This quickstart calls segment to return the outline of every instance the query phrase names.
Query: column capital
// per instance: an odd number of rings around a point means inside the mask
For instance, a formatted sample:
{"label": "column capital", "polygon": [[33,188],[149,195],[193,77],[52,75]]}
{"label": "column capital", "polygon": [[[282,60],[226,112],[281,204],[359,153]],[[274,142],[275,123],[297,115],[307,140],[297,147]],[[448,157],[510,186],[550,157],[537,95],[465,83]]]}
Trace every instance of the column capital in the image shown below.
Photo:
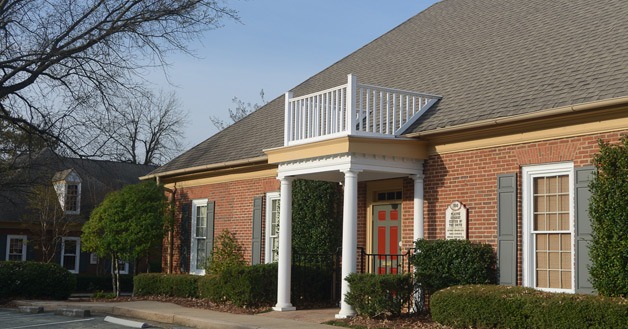
{"label": "column capital", "polygon": [[412,179],[416,181],[423,181],[425,177],[425,175],[421,173],[422,174],[419,174],[408,176]]}
{"label": "column capital", "polygon": [[278,176],[276,179],[281,181],[290,182],[294,181],[297,178],[293,176]]}
{"label": "column capital", "polygon": [[357,176],[358,174],[362,172],[362,170],[350,169],[344,169],[339,171],[343,173],[346,175],[353,175]]}

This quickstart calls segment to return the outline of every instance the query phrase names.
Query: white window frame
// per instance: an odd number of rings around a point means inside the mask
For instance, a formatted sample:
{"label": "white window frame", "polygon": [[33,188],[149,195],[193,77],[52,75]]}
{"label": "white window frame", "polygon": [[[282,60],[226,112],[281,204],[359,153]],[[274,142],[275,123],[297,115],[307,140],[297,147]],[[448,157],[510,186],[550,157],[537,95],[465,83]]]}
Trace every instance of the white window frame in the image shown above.
{"label": "white window frame", "polygon": [[27,236],[25,235],[7,235],[6,247],[5,260],[9,261],[10,251],[10,246],[11,240],[22,240],[22,244],[21,261],[26,261],[27,251]]}
{"label": "white window frame", "polygon": [[[270,263],[277,262],[279,259],[273,259],[272,247],[271,238],[271,232],[272,210],[272,205],[273,201],[280,201],[280,192],[270,192],[266,194],[265,230],[265,263]],[[277,235],[276,239],[279,239],[279,235]]]}
{"label": "white window frame", "polygon": [[[63,237],[62,239],[61,254],[61,258],[60,263],[62,267],[65,267],[64,264],[66,252],[65,254],[65,242],[68,241],[76,241],[76,254],[74,254],[75,258],[74,264],[74,268],[73,269],[69,269],[67,270],[71,273],[78,274],[79,272],[80,258],[81,251],[80,244],[80,237]],[[69,254],[67,255],[71,255],[73,254]]]}
{"label": "white window frame", "polygon": [[[573,162],[526,166],[522,167],[522,229],[523,269],[522,273],[524,286],[550,292],[575,293],[575,261],[576,257],[575,240],[575,204],[574,167]],[[536,288],[535,261],[534,243],[532,231],[533,195],[533,191],[532,186],[534,178],[552,176],[554,175],[568,175],[569,179],[569,204],[570,210],[569,225],[571,236],[571,289],[540,288]]]}
{"label": "white window frame", "polygon": [[[205,275],[205,269],[197,269],[197,239],[196,237],[197,207],[201,207],[203,206],[208,207],[208,199],[198,199],[196,200],[192,200],[191,219],[190,251],[190,274],[201,275]],[[206,216],[206,221],[209,214],[207,211]],[[206,250],[206,254],[207,253],[211,252]],[[207,238],[206,236],[205,240],[206,242]],[[209,254],[206,255],[209,256]]]}
{"label": "white window frame", "polygon": [[[80,214],[81,196],[81,182],[70,181],[65,183],[64,190],[64,203],[63,207],[65,214],[72,214],[76,215]],[[69,210],[68,211],[66,202],[68,201],[69,195],[68,191],[70,186],[73,186],[74,184],[77,188],[76,193],[77,193],[76,198],[75,210]]]}
{"label": "white window frame", "polygon": [[98,255],[95,253],[90,253],[90,264],[94,265],[97,264],[98,264]]}
{"label": "white window frame", "polygon": [[[119,263],[120,269],[119,274],[123,275],[124,274],[129,274],[129,262],[121,261],[119,261]],[[115,269],[114,264],[112,261],[111,266],[111,273],[113,274]]]}

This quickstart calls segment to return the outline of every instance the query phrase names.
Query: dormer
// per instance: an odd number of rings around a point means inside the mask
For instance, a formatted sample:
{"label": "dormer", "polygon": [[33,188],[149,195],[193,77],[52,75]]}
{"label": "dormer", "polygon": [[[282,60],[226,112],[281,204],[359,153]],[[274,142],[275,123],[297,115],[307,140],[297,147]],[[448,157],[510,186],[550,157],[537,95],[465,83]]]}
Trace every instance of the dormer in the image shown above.
{"label": "dormer", "polygon": [[74,169],[68,169],[58,172],[53,176],[52,181],[53,185],[58,197],[61,206],[65,214],[75,215],[80,213],[81,195],[81,178]]}

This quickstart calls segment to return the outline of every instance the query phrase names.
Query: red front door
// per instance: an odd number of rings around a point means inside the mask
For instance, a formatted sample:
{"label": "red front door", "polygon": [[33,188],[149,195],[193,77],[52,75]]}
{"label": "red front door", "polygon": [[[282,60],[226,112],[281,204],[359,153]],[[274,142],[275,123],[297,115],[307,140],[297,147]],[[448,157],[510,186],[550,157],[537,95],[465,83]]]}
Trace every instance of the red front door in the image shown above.
{"label": "red front door", "polygon": [[399,244],[401,237],[400,214],[401,209],[400,204],[387,204],[385,205],[374,205],[373,210],[373,253],[376,254],[374,258],[374,266],[376,273],[380,274],[393,273],[398,273],[399,260],[397,255],[399,254]]}

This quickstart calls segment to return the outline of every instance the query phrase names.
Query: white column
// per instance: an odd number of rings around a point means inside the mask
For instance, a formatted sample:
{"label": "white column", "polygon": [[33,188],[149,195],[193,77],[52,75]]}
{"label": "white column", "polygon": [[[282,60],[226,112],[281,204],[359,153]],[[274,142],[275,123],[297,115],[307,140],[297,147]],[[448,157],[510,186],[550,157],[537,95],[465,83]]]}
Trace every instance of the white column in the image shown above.
{"label": "white column", "polygon": [[273,310],[278,311],[294,311],[296,308],[290,303],[291,287],[291,261],[292,229],[292,183],[293,177],[284,177],[280,179],[280,211],[279,234],[278,269],[278,280],[277,303]]}
{"label": "white column", "polygon": [[357,252],[357,200],[358,178],[357,180],[358,171],[348,170],[344,172],[344,192],[343,215],[343,229],[342,252],[342,264],[341,275],[343,279],[341,285],[341,308],[339,313],[334,317],[339,318],[347,318],[357,315],[352,306],[345,302],[345,296],[349,291],[349,283],[344,279],[350,274],[356,272]]}
{"label": "white column", "polygon": [[414,207],[413,211],[414,215],[413,217],[414,221],[414,240],[420,239],[424,239],[424,182],[423,165],[422,162],[419,166],[419,173],[411,177],[414,179]]}

